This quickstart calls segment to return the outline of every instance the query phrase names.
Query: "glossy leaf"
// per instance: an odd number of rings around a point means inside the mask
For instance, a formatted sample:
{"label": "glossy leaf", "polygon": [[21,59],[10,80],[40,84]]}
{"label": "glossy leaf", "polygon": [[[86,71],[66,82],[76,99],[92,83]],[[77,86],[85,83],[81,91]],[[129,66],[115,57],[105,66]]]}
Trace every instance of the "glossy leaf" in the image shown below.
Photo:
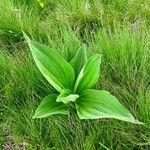
{"label": "glossy leaf", "polygon": [[74,91],[75,92],[79,92],[85,89],[87,89],[91,87],[98,81],[100,68],[101,58],[102,57],[98,54],[93,55],[95,56],[90,57],[86,64],[82,69],[80,72],[75,84]]}
{"label": "glossy leaf", "polygon": [[78,115],[80,119],[94,119],[107,118],[111,118],[118,119],[124,121],[135,123],[139,123],[127,109],[113,96],[109,93],[109,92],[101,90],[103,91],[88,89],[81,92],[80,97],[76,102],[76,106]]}
{"label": "glossy leaf", "polygon": [[76,78],[78,76],[81,70],[86,63],[87,62],[87,58],[85,45],[82,45],[78,50],[76,54],[70,62],[70,63],[74,69],[76,74]]}
{"label": "glossy leaf", "polygon": [[69,114],[69,109],[65,104],[56,102],[56,96],[52,95],[50,95],[46,96],[42,101],[41,104],[40,104],[35,112],[34,116],[32,117],[35,118],[42,118],[46,117],[50,115],[57,114],[62,114],[66,115]]}
{"label": "glossy leaf", "polygon": [[73,69],[71,65],[65,60],[57,53],[51,49],[46,46],[37,43],[32,41],[24,34],[24,35],[29,46],[36,64],[39,69],[44,76],[49,82],[57,91],[61,92],[62,89],[67,88],[72,89],[73,87],[74,82],[75,78],[75,74]]}

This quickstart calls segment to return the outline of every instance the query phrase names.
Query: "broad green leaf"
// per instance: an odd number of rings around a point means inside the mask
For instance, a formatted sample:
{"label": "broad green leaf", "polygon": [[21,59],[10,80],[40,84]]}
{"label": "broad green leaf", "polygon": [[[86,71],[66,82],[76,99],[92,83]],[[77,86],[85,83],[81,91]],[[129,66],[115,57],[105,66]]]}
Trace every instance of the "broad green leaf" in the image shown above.
{"label": "broad green leaf", "polygon": [[83,91],[82,91],[78,100],[75,102],[77,110],[78,115],[80,119],[92,119],[107,118],[111,118],[118,119],[124,121],[135,123],[141,123],[136,120],[135,119],[131,113],[113,96],[108,92],[106,91],[100,90],[102,91],[96,90],[88,89]]}
{"label": "broad green leaf", "polygon": [[71,91],[68,89],[63,89],[59,96],[57,97],[56,101],[59,102],[64,102],[62,103],[66,104],[70,102],[75,102],[78,97],[79,99],[79,95],[77,94],[71,94]]}
{"label": "broad green leaf", "polygon": [[39,69],[44,76],[49,82],[57,91],[61,92],[61,90],[65,88],[68,89],[72,89],[74,84],[75,76],[74,70],[73,70],[72,66],[57,53],[51,49],[46,46],[37,43],[32,41],[24,33],[24,36],[29,46],[36,64]]}
{"label": "broad green leaf", "polygon": [[70,62],[70,63],[74,69],[76,74],[76,78],[78,76],[81,70],[86,63],[87,62],[87,58],[85,45],[82,45],[78,50],[76,54]]}
{"label": "broad green leaf", "polygon": [[56,102],[56,96],[51,94],[47,96],[42,100],[42,101],[40,105],[38,106],[37,110],[36,110],[34,115],[33,118],[42,118],[46,117],[50,115],[57,114],[62,114],[66,115],[69,114],[69,109],[65,104]]}
{"label": "broad green leaf", "polygon": [[93,55],[95,56],[90,57],[86,64],[82,69],[80,72],[75,84],[74,91],[75,92],[79,92],[85,89],[87,89],[93,86],[97,81],[99,77],[100,66],[101,60],[101,56],[98,54]]}

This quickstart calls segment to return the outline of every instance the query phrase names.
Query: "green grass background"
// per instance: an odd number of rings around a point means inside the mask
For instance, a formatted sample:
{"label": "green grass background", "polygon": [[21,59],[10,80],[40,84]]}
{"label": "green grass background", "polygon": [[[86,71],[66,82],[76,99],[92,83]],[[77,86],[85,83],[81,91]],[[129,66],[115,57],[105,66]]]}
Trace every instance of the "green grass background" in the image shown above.
{"label": "green grass background", "polygon": [[[25,150],[150,150],[150,0],[46,0],[42,2],[46,5],[42,9],[36,0],[1,0],[0,3],[0,149],[4,150],[5,145],[9,145],[12,149],[15,147],[24,147]],[[143,125],[136,125],[129,123],[110,119],[90,120],[79,120],[75,113],[68,116],[58,115],[42,119],[32,119],[35,110],[42,98],[54,90],[40,73],[35,64],[22,34],[23,29],[32,39],[49,46],[61,54],[68,62],[73,56],[77,50],[83,43],[86,44],[88,55],[89,56],[95,53],[102,53],[102,60],[99,83],[95,86],[99,89],[108,90],[119,99],[119,101],[131,111],[140,121],[146,123]]]}

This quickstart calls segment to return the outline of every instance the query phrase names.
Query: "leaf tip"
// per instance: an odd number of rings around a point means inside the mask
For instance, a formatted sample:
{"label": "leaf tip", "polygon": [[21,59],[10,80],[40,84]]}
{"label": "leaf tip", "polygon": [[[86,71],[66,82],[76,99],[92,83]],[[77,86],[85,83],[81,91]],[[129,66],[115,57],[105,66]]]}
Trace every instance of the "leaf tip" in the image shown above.
{"label": "leaf tip", "polygon": [[33,117],[32,115],[32,119],[35,119],[36,118],[35,114]]}
{"label": "leaf tip", "polygon": [[145,123],[138,121],[140,120],[135,120],[134,122],[135,124],[144,125]]}
{"label": "leaf tip", "polygon": [[26,33],[22,30],[23,36],[28,43],[29,43],[30,39]]}

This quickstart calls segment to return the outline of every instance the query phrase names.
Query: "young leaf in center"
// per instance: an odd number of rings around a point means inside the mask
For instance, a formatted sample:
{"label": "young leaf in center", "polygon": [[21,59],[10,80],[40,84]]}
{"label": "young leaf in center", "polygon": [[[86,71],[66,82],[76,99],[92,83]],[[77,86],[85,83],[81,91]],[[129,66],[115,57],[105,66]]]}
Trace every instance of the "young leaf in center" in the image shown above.
{"label": "young leaf in center", "polygon": [[59,96],[57,97],[56,102],[63,102],[64,104],[68,104],[70,102],[75,102],[77,98],[78,100],[79,96],[78,94],[71,94],[71,90],[67,89],[63,89]]}

